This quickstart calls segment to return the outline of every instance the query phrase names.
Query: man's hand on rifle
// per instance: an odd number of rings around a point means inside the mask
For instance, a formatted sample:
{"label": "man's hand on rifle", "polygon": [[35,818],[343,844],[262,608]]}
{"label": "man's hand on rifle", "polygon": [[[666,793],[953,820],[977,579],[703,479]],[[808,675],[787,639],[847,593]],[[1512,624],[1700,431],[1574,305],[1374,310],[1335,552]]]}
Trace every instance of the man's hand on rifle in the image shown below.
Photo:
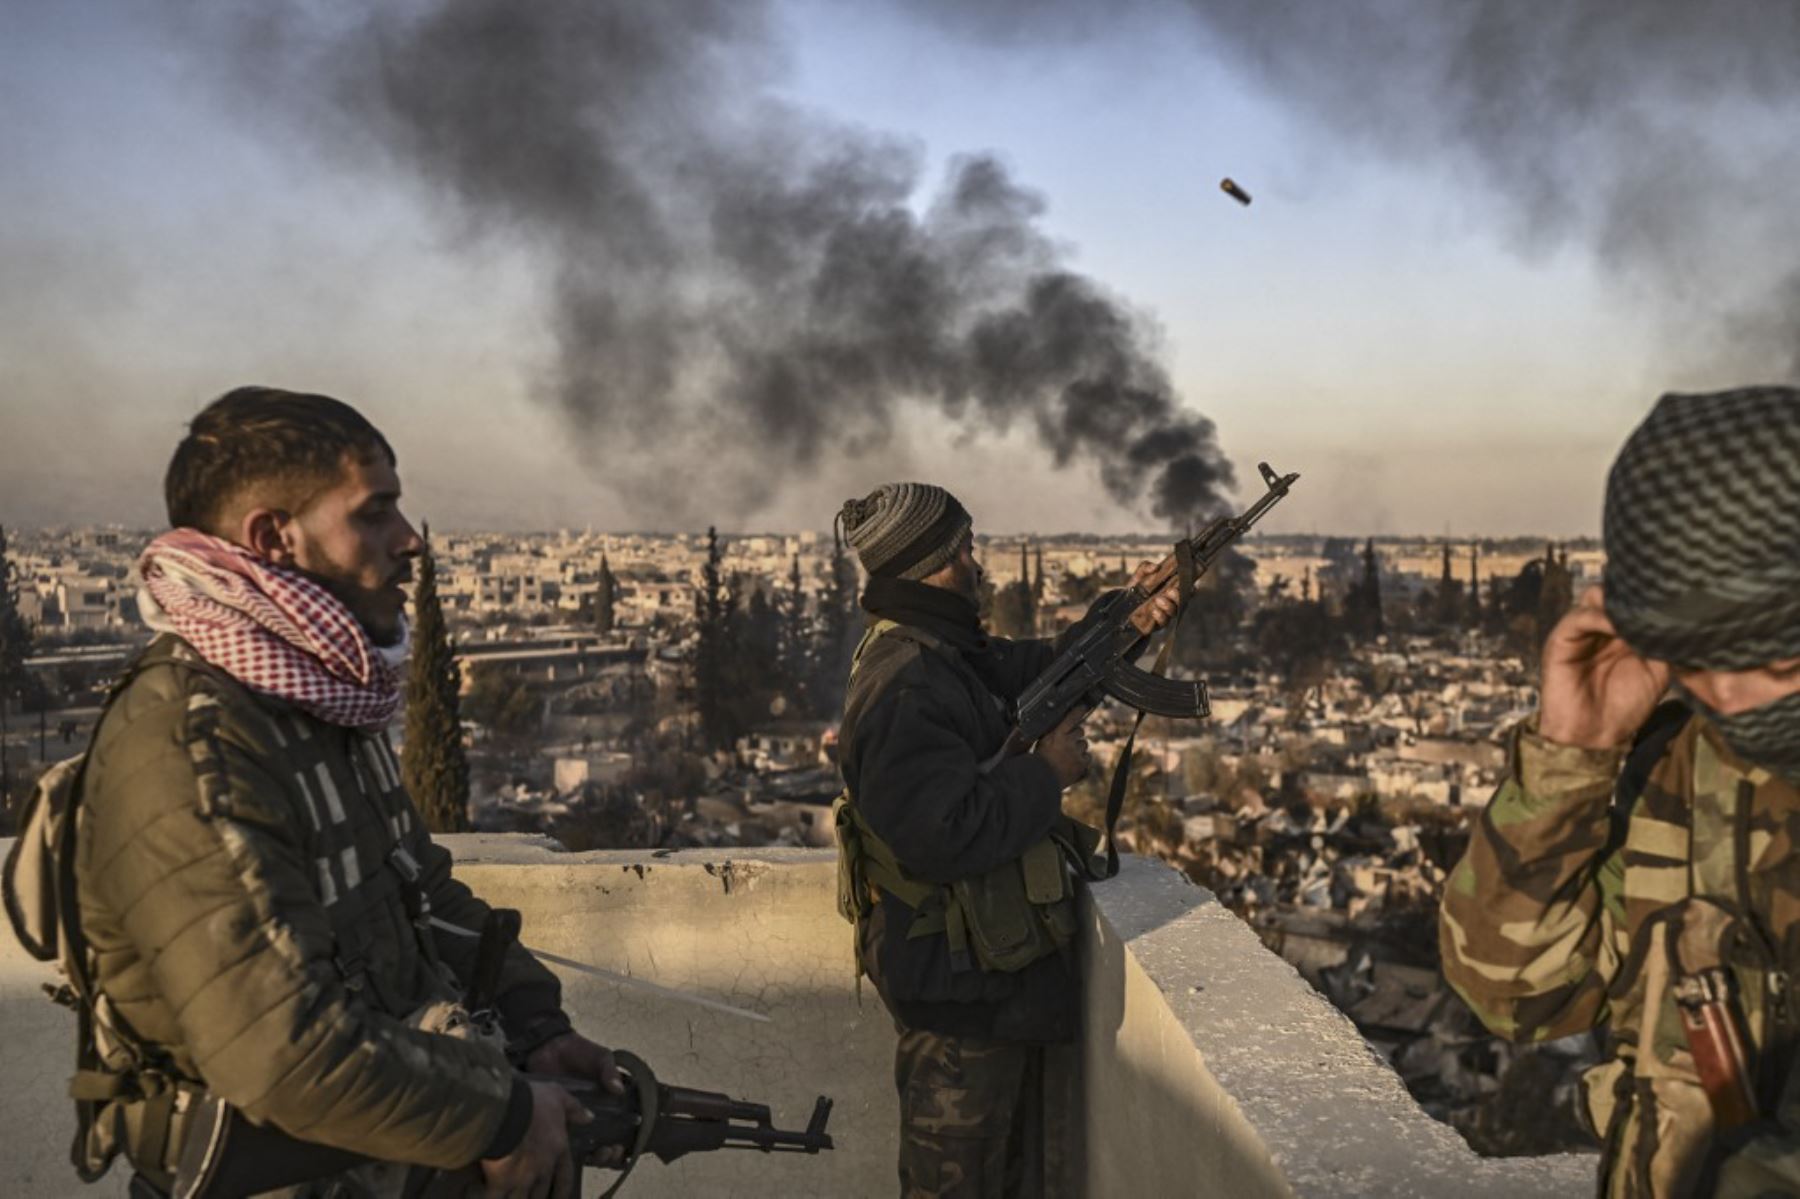
{"label": "man's hand on rifle", "polygon": [[[572,1031],[547,1041],[528,1056],[525,1067],[529,1073],[595,1080],[613,1095],[623,1095],[626,1089],[610,1050]],[[612,1168],[624,1163],[625,1146],[615,1146],[599,1151],[589,1160],[589,1164]]]}
{"label": "man's hand on rifle", "polygon": [[[1149,614],[1152,619],[1151,629],[1159,629],[1167,625],[1174,615],[1179,605],[1179,598],[1176,594],[1177,586],[1170,585],[1154,596],[1141,610]],[[1158,563],[1146,560],[1140,563],[1131,580],[1132,585],[1139,586],[1157,569]]]}
{"label": "man's hand on rifle", "polygon": [[1086,776],[1088,769],[1088,745],[1080,726],[1088,713],[1085,709],[1078,707],[1065,716],[1062,721],[1039,741],[1033,752],[1046,761],[1054,771],[1061,786],[1066,789]]}
{"label": "man's hand on rifle", "polygon": [[569,1148],[568,1125],[589,1122],[594,1118],[574,1095],[555,1083],[530,1081],[532,1101],[531,1123],[523,1139],[507,1157],[480,1161],[485,1199],[575,1199],[577,1165],[573,1160]]}
{"label": "man's hand on rifle", "polygon": [[[530,1128],[518,1146],[505,1158],[483,1160],[480,1164],[488,1199],[572,1199],[577,1193],[576,1172],[585,1164],[616,1168],[624,1162],[625,1146],[614,1146],[601,1151],[582,1164],[572,1161],[567,1127],[592,1121],[592,1115],[576,1096],[554,1082],[530,1081],[533,1104]],[[529,1073],[594,1080],[613,1094],[624,1094],[625,1087],[613,1059],[611,1051],[571,1031],[546,1042],[530,1054],[525,1065]]]}
{"label": "man's hand on rifle", "polygon": [[526,1069],[528,1073],[591,1079],[617,1095],[625,1094],[625,1085],[618,1071],[611,1051],[572,1031],[553,1038],[536,1048],[526,1059]]}

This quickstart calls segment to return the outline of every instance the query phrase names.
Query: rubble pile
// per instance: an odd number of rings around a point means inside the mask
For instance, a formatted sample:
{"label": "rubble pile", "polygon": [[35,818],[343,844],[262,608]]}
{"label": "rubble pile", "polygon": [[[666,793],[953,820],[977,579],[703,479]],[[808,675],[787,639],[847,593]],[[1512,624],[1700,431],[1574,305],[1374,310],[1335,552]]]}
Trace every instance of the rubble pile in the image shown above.
{"label": "rubble pile", "polygon": [[1168,859],[1256,928],[1260,937],[1355,1023],[1373,1048],[1390,1062],[1418,1101],[1431,1115],[1456,1127],[1477,1151],[1492,1155],[1535,1154],[1592,1147],[1574,1115],[1578,1074],[1597,1059],[1588,1035],[1539,1046],[1515,1046],[1489,1034],[1441,976],[1436,943],[1437,909],[1447,871],[1466,844],[1469,813],[1440,808],[1440,820],[1392,823],[1376,804],[1265,803],[1255,796],[1232,810],[1204,796],[1173,804],[1179,822],[1144,811],[1120,836],[1121,845]]}

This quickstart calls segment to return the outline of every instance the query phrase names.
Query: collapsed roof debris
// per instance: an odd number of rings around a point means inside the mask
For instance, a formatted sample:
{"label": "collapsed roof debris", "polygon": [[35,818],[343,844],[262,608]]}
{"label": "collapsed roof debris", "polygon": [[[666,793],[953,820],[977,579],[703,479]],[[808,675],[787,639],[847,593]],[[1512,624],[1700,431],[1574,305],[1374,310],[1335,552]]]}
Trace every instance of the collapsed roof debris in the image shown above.
{"label": "collapsed roof debris", "polygon": [[1180,803],[1179,846],[1152,834],[1144,821],[1121,833],[1121,841],[1171,861],[1256,928],[1263,940],[1355,1023],[1374,1049],[1388,1059],[1424,1110],[1457,1128],[1477,1151],[1492,1155],[1534,1154],[1591,1148],[1573,1114],[1579,1072],[1597,1060],[1591,1038],[1583,1036],[1539,1046],[1515,1046],[1489,1034],[1442,978],[1436,948],[1436,915],[1447,868],[1461,852],[1471,811],[1445,809],[1447,827],[1390,822],[1375,803],[1321,805],[1300,801],[1270,807],[1255,798],[1234,809],[1197,796]]}

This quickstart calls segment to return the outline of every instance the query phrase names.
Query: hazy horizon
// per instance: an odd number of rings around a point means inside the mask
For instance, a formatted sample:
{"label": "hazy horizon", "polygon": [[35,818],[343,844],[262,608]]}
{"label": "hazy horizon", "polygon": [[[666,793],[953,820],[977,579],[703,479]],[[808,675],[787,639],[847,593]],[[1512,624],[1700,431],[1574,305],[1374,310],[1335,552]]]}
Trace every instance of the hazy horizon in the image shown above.
{"label": "hazy horizon", "polygon": [[[1372,535],[1594,536],[1610,458],[1659,393],[1793,379],[1800,360],[1799,149],[1789,132],[1800,109],[1800,10],[1739,0],[1730,16],[1649,0],[1658,18],[1625,22],[1598,0],[1530,14],[1487,0],[1454,13],[1419,0],[1327,17],[1287,0],[1135,0],[1102,19],[1073,4],[683,0],[664,6],[428,0],[365,14],[340,5],[49,6],[0,0],[0,261],[0,523],[159,525],[161,472],[187,418],[215,394],[251,382],[334,393],[360,407],[396,444],[411,517],[444,529],[827,528],[840,502],[893,478],[947,485],[992,533],[1154,530],[1153,488],[1180,482],[1195,509],[1255,499],[1257,460],[1304,476],[1267,528]],[[1218,191],[1228,174],[1255,196],[1246,209]]]}
{"label": "hazy horizon", "polygon": [[[1485,542],[1516,543],[1553,542],[1560,546],[1601,546],[1599,535],[1559,535],[1530,531],[1507,533],[1472,531],[1448,534],[1424,531],[1379,533],[1327,529],[1276,531],[1258,529],[1238,544],[1308,540],[1373,540],[1378,544],[1397,542],[1450,543]],[[429,532],[433,539],[493,536],[535,537],[687,538],[705,535],[706,527],[686,529],[606,528],[579,526],[531,527],[464,526],[446,527],[433,525]],[[1150,529],[1107,532],[1073,529],[1048,530],[976,528],[977,540],[1017,541],[1022,538],[1048,542],[1089,539],[1107,541],[1164,541],[1171,535],[1166,530]],[[10,539],[16,535],[71,535],[99,529],[154,537],[165,526],[114,521],[82,523],[0,524]],[[726,539],[786,538],[812,534],[829,543],[833,530],[826,528],[749,527],[717,530]]]}

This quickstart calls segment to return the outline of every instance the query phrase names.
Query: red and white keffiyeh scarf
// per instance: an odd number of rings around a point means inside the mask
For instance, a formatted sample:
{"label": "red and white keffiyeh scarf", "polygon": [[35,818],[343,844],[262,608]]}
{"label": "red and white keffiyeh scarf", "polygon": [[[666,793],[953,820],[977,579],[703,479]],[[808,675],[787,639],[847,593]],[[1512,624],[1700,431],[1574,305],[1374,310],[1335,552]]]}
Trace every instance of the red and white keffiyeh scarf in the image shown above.
{"label": "red and white keffiyeh scarf", "polygon": [[396,647],[377,647],[347,607],[321,585],[295,571],[271,563],[234,544],[190,528],[178,528],[153,540],[137,562],[140,609],[150,628],[177,633],[205,659],[252,689],[284,700],[331,724],[355,728],[384,727],[401,703],[400,671],[408,646],[405,634]]}

